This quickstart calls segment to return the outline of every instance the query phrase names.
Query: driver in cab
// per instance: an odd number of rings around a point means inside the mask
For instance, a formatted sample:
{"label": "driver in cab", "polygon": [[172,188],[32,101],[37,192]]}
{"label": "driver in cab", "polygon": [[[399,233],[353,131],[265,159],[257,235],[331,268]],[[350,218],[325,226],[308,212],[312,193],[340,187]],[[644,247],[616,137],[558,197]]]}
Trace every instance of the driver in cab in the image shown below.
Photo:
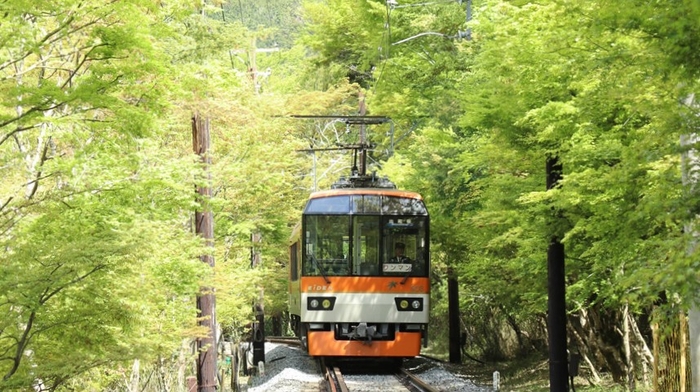
{"label": "driver in cab", "polygon": [[411,259],[409,257],[405,256],[405,251],[406,247],[404,243],[398,242],[395,245],[395,255],[390,260],[391,263],[411,263]]}

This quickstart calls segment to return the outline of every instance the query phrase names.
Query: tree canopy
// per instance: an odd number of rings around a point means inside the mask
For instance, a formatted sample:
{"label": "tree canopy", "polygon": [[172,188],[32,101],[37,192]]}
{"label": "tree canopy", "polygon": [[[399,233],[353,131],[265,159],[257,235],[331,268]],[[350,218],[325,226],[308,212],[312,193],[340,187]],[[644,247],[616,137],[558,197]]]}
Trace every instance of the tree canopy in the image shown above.
{"label": "tree canopy", "polygon": [[[240,336],[252,319],[252,303],[263,289],[267,315],[282,316],[286,308],[287,238],[309,191],[326,186],[347,169],[349,156],[336,153],[305,154],[299,150],[351,141],[358,134],[337,121],[292,119],[289,115],[352,115],[360,112],[392,118],[391,124],[369,127],[371,168],[425,197],[432,217],[433,320],[443,319],[447,312],[445,279],[453,272],[460,280],[462,320],[480,356],[497,359],[513,355],[505,341],[516,335],[518,352],[541,348],[546,301],[546,246],[554,235],[565,243],[570,335],[595,368],[607,368],[620,377],[625,370],[619,340],[626,308],[648,342],[653,307],[663,303],[685,309],[697,299],[697,262],[689,247],[699,199],[684,180],[682,137],[697,131],[700,8],[694,0],[651,1],[471,1],[437,2],[364,0],[342,1],[92,1],[8,1],[0,6],[0,168],[0,313],[0,388],[27,390],[40,383],[47,389],[165,389],[189,366],[187,342],[200,335],[194,299],[201,285],[216,286],[218,319],[225,334]],[[205,205],[215,213],[215,271],[197,260],[205,249],[190,227],[193,211],[204,206],[194,196],[194,185],[211,185],[215,197]],[[213,146],[210,183],[191,149],[191,118],[195,113],[211,119]],[[556,156],[564,169],[558,188],[545,190],[545,160]],[[157,380],[137,379],[139,361],[161,375]],[[430,330],[438,351],[446,329],[437,322]],[[264,256],[262,266],[250,269],[252,246]]]}

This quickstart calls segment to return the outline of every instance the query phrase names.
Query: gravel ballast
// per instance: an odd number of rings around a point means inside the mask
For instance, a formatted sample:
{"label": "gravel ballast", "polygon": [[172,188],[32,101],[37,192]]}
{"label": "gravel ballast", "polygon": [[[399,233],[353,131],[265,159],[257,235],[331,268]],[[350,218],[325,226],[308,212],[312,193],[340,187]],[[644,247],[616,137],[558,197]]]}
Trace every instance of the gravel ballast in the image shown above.
{"label": "gravel ballast", "polygon": [[[323,382],[323,378],[315,360],[310,357],[299,348],[289,346],[281,344],[266,342],[265,347],[265,356],[266,362],[263,367],[263,374],[251,376],[248,381],[248,385],[243,386],[243,391],[254,392],[263,392],[267,391],[282,392],[294,392],[318,390],[318,385]],[[452,373],[437,363],[426,370],[412,369],[409,363],[407,369],[413,372],[421,379],[445,392],[485,392],[492,391],[491,388],[475,385],[472,381]],[[364,378],[371,380],[373,375],[360,375],[354,374],[350,379],[360,381]],[[419,359],[413,359],[412,363]]]}

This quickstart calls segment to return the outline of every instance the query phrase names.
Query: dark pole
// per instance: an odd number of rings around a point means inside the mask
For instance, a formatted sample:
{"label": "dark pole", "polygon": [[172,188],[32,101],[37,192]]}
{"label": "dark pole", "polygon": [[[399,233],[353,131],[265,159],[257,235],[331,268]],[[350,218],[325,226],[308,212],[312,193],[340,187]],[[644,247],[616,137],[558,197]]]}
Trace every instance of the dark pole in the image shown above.
{"label": "dark pole", "polygon": [[455,273],[452,268],[448,268],[448,307],[449,329],[449,362],[458,364],[461,363],[460,325],[459,324],[459,297],[458,280]]}
{"label": "dark pole", "polygon": [[[253,307],[256,320],[253,327],[253,366],[257,366],[261,362],[265,362],[265,350],[264,346],[265,342],[265,331],[264,308],[264,293],[263,288],[260,287],[259,296]],[[255,233],[251,235],[252,244],[251,249],[251,268],[257,268],[262,266],[261,254],[258,247],[262,240],[262,235],[259,233]]]}
{"label": "dark pole", "polygon": [[[209,204],[212,194],[210,184],[211,176],[208,170],[212,160],[209,154],[210,142],[209,121],[201,119],[198,115],[194,115],[192,119],[193,147],[194,152],[199,155],[204,166],[204,178],[207,182],[203,185],[197,185],[198,200],[202,205],[201,211],[195,211],[195,232],[203,238],[210,252],[200,256],[200,260],[213,268],[214,264],[213,251],[213,216]],[[217,358],[215,306],[215,296],[213,287],[201,287],[197,300],[197,307],[200,312],[199,325],[208,329],[208,336],[197,340],[198,353],[197,372],[198,392],[215,392],[217,388],[217,375],[216,362]]]}
{"label": "dark pole", "polygon": [[[359,175],[363,176],[366,175],[366,156],[367,150],[366,148],[362,148],[359,153],[360,154],[359,161]],[[359,106],[359,115],[363,117],[366,113],[366,109],[365,98],[364,94],[360,91],[359,98],[360,99]],[[366,126],[363,122],[360,126],[360,133],[359,137],[361,146],[364,146],[366,142]]]}
{"label": "dark pole", "polygon": [[[548,325],[550,392],[569,392],[568,378],[567,345],[566,326],[565,276],[565,255],[564,246],[556,235],[553,235],[550,241],[547,255],[548,271]],[[548,157],[546,163],[546,185],[548,191],[556,186],[561,177],[562,166],[557,157]]]}

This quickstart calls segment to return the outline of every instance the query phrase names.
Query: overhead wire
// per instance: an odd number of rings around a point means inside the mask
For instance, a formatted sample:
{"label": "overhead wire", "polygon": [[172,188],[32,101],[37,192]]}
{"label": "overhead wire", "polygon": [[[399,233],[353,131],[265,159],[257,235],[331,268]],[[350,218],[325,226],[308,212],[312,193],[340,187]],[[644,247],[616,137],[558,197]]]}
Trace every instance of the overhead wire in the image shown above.
{"label": "overhead wire", "polygon": [[[383,75],[386,65],[390,58],[391,36],[391,12],[393,7],[388,0],[385,4],[386,10],[386,14],[385,31],[383,35],[383,44],[379,48],[379,59],[381,62],[381,67],[378,75],[373,84],[371,91],[375,93]],[[385,55],[381,54],[385,51]]]}
{"label": "overhead wire", "polygon": [[[385,32],[383,35],[383,43],[379,48],[379,59],[381,62],[381,67],[378,75],[370,89],[371,93],[375,93],[382,79],[386,65],[391,57],[391,46],[401,44],[417,38],[430,35],[443,37],[447,39],[464,39],[471,40],[471,29],[467,26],[465,31],[458,30],[456,34],[451,35],[435,32],[423,32],[396,42],[391,42],[392,38],[391,33],[391,11],[398,8],[415,7],[421,7],[439,4],[450,3],[454,2],[455,0],[441,0],[435,1],[407,4],[400,5],[394,0],[385,0],[386,15]],[[472,18],[471,4],[473,0],[460,0],[456,0],[460,5],[466,1],[466,21],[468,25]],[[382,52],[386,53],[383,56]]]}
{"label": "overhead wire", "polygon": [[[370,98],[376,93],[377,88],[382,80],[386,65],[390,58],[391,36],[391,13],[395,2],[388,0],[385,2],[386,12],[386,21],[384,25],[384,29],[378,50],[378,59],[380,63],[378,76],[374,80],[369,90],[371,91]],[[367,156],[373,163],[381,168],[381,164],[370,156],[368,153]],[[391,129],[392,134],[394,128],[392,124]],[[393,145],[389,148],[393,151]],[[365,103],[367,104],[369,100],[366,99]]]}
{"label": "overhead wire", "polygon": [[[378,76],[374,80],[370,89],[372,97],[376,93],[377,89],[381,82],[387,64],[391,58],[391,46],[407,42],[420,37],[431,35],[441,36],[447,39],[460,39],[464,38],[471,40],[471,30],[468,26],[466,31],[459,31],[454,35],[450,35],[434,32],[424,32],[401,40],[396,42],[392,42],[391,25],[392,22],[391,17],[392,11],[397,8],[416,7],[421,7],[454,2],[455,0],[440,0],[399,5],[396,0],[385,0],[386,15],[385,30],[379,49],[379,59],[381,63]],[[467,24],[471,19],[471,0],[466,0],[466,18]],[[392,122],[391,137],[391,144],[389,148],[389,157],[393,154],[394,146],[396,142],[393,137],[394,128]],[[400,136],[399,140],[411,133],[415,127],[401,137]],[[461,5],[464,0],[456,0]]]}

